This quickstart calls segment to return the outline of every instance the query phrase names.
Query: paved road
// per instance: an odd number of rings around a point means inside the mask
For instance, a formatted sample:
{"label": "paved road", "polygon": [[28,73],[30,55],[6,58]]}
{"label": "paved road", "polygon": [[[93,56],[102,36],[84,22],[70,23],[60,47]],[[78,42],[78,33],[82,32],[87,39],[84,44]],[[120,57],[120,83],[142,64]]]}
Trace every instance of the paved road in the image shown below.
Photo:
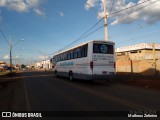
{"label": "paved road", "polygon": [[141,88],[130,86],[125,85],[117,83],[105,82],[107,81],[99,82],[92,82],[94,83],[82,81],[71,82],[65,78],[56,78],[52,73],[44,72],[24,72],[21,76],[23,83],[22,91],[18,91],[24,95],[23,99],[18,100],[16,108],[14,104],[15,110],[21,110],[17,105],[21,106],[21,100],[25,101],[25,107],[21,107],[23,110],[34,111],[118,111],[139,110],[137,109],[146,110],[160,110],[160,91],[156,90],[149,90],[145,88]]}

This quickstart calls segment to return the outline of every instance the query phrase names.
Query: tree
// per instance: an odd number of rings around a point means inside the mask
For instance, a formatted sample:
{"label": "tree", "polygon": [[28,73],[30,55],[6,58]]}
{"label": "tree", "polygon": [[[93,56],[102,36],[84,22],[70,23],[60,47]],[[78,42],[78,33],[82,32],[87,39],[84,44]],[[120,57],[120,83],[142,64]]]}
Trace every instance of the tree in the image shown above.
{"label": "tree", "polygon": [[22,64],[21,67],[22,68],[26,68],[26,65]]}

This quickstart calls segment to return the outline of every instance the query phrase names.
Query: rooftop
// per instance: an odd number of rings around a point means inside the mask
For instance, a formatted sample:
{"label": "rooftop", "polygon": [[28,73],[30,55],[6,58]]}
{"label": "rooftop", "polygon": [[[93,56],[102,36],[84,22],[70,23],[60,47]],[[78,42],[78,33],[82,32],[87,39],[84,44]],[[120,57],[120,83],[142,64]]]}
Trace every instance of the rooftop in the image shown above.
{"label": "rooftop", "polygon": [[[127,46],[119,48],[115,48],[117,49],[114,51],[119,52],[123,52],[136,50],[149,49],[153,49],[153,43],[143,43],[134,45],[131,46]],[[155,50],[160,50],[160,44],[155,44]]]}

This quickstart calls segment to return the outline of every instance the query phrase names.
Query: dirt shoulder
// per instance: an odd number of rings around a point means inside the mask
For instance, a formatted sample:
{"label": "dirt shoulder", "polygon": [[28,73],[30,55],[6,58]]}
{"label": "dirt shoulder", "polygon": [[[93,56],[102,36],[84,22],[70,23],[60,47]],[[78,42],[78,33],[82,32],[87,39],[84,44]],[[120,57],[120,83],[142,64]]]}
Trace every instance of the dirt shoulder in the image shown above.
{"label": "dirt shoulder", "polygon": [[23,79],[19,76],[21,76],[20,73],[17,73],[12,75],[6,76],[0,76],[0,111],[15,111],[20,110],[24,111],[26,110],[25,99],[24,88],[24,84]]}
{"label": "dirt shoulder", "polygon": [[160,91],[160,76],[147,76],[137,75],[121,74],[117,74],[116,80],[128,85],[136,86],[141,87],[149,88],[154,89],[159,89]]}

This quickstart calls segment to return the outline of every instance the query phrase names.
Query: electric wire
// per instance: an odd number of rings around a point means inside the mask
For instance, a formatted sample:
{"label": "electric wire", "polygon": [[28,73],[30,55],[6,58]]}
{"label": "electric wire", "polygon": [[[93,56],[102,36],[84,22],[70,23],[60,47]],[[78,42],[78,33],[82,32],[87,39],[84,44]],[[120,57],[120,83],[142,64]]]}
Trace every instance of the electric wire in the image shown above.
{"label": "electric wire", "polygon": [[10,44],[7,39],[1,27],[0,26],[0,31],[4,38],[7,44],[10,45]]}
{"label": "electric wire", "polygon": [[[87,37],[92,34],[96,32],[97,31],[102,28],[102,26],[97,29],[91,32],[86,35]],[[149,4],[138,9],[135,11],[139,10],[143,9],[143,8],[148,6],[158,1],[159,0],[155,1]],[[109,25],[113,22],[111,21],[107,24]],[[85,36],[82,38],[87,38]],[[145,2],[146,2],[146,1],[145,0]],[[144,2],[143,1],[143,3],[144,3]],[[139,2],[139,4],[140,4],[140,3]],[[142,3],[141,2],[141,4],[142,4]],[[132,14],[132,13],[131,12],[131,14]],[[143,14],[144,14],[144,13],[143,12]],[[123,16],[123,18],[124,18],[124,17]]]}
{"label": "electric wire", "polygon": [[[122,36],[127,33],[128,34],[128,29],[127,29],[127,32],[119,33],[115,35],[115,34],[113,36],[110,36],[110,38],[116,38],[116,37]],[[151,11],[146,13],[142,13],[143,15],[146,14],[147,16],[148,14],[152,14],[153,11]],[[140,29],[137,30],[137,28],[136,28],[132,30],[133,33],[134,31],[138,32],[139,30],[141,30],[141,26]],[[140,24],[139,26],[144,25],[145,23],[144,21],[142,24]],[[160,13],[159,14],[156,14],[154,16],[160,15]],[[129,30],[130,32],[131,30]],[[133,30],[135,30],[133,31]],[[140,14],[141,15],[141,14]],[[152,15],[153,16],[153,15]],[[144,27],[144,26],[143,26]],[[130,33],[131,33],[131,32]]]}
{"label": "electric wire", "polygon": [[[97,14],[99,18],[103,18],[98,14],[97,13],[94,9],[90,9]],[[94,8],[88,3],[84,3],[87,5],[91,8]]]}
{"label": "electric wire", "polygon": [[151,36],[156,34],[160,35],[159,32],[160,34],[160,31],[157,31],[149,34],[148,33],[146,34],[144,34],[134,38],[131,38],[131,39],[118,42],[116,43],[119,44],[117,43],[121,44],[125,42],[129,42],[134,40],[137,39],[141,38],[144,37],[142,38],[146,37]]}
{"label": "electric wire", "polygon": [[111,3],[111,9],[110,7],[109,13],[111,13],[113,9],[114,1],[115,0],[112,0]]}
{"label": "electric wire", "polygon": [[[54,54],[67,48],[71,45],[80,40],[81,40],[81,38],[85,37],[86,34],[88,36],[87,32],[88,33],[90,31],[100,23],[104,18],[105,17],[102,18],[95,24],[83,34],[78,38],[76,39],[72,42],[66,46],[59,50],[53,53],[50,54]],[[134,5],[120,10],[109,14],[108,16],[107,14],[107,17],[113,15],[113,14],[117,14],[118,13],[132,8],[145,3],[151,0],[147,0],[145,1]],[[140,10],[145,7],[149,6],[149,5],[157,2],[160,0],[157,0],[147,5],[142,7],[139,9],[137,10]],[[99,30],[101,28],[100,26]],[[97,30],[98,29],[94,30],[97,31]],[[91,32],[94,33],[94,31]],[[50,55],[49,53],[48,55]]]}
{"label": "electric wire", "polygon": [[[146,0],[146,1],[136,4],[126,8],[122,9],[118,11],[116,11],[112,13],[111,13],[107,16],[113,15],[118,13],[132,8],[145,3],[150,1],[151,0]],[[160,0],[155,0],[157,1],[152,2],[149,4],[140,8],[140,9],[137,10],[139,10],[151,4],[155,3],[159,1],[160,1]]]}
{"label": "electric wire", "polygon": [[[61,50],[65,49],[71,45],[78,41],[90,31],[101,22],[104,18],[105,17],[101,18],[93,27],[90,27],[92,28],[87,31],[76,40],[71,43],[62,49]],[[151,0],[147,0],[147,1],[142,2],[132,6],[126,8],[112,13],[108,15],[112,15],[123,11],[134,7],[145,3]],[[160,0],[157,0],[149,4],[138,9],[139,10],[140,10],[145,7],[149,6],[149,5],[154,3]],[[136,9],[136,11],[137,11],[137,10]]]}

